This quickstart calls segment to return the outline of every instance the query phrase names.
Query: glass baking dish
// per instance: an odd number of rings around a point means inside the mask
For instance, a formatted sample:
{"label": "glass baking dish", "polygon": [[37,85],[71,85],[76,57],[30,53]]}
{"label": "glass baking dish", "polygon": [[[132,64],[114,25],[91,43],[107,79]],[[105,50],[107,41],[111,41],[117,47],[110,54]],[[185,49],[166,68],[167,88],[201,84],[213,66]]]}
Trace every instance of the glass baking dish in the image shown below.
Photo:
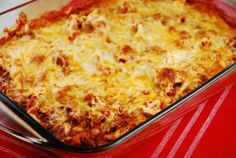
{"label": "glass baking dish", "polygon": [[[125,150],[126,148],[132,149],[134,144],[139,143],[156,134],[169,125],[169,124],[195,108],[201,103],[205,101],[210,97],[223,89],[227,86],[232,86],[236,81],[236,62],[196,89],[184,97],[164,109],[133,129],[112,142],[102,146],[96,147],[78,147],[63,143],[52,135],[24,111],[10,100],[4,94],[0,93],[0,129],[18,138],[31,143],[36,144],[41,147],[56,153],[64,157],[71,157],[75,156],[88,157],[111,157],[114,152]],[[45,12],[57,10],[66,6],[71,6],[76,9],[81,8],[81,4],[76,2],[82,0],[50,0],[46,1],[42,0],[33,0],[9,10],[0,13],[0,32],[5,27],[12,26],[17,18],[19,13],[23,10],[29,18],[33,18]],[[209,1],[205,0],[188,0],[191,2],[199,2],[207,4],[209,7],[217,9],[224,19],[230,24],[236,27],[236,7],[226,1],[214,0]]]}

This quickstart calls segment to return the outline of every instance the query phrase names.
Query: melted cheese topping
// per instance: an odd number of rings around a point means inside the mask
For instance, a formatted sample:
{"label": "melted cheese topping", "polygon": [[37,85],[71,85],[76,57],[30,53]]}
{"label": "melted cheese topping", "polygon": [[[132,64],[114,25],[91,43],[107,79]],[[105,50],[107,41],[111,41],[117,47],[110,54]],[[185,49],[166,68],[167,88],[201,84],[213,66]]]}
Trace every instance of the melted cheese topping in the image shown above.
{"label": "melted cheese topping", "polygon": [[[180,0],[119,0],[105,7],[96,7],[76,14],[72,14],[67,18],[62,18],[56,22],[31,30],[31,34],[25,34],[17,38],[13,38],[0,48],[0,67],[9,73],[11,80],[7,83],[7,88],[1,90],[9,96],[9,97],[19,104],[33,117],[57,137],[63,141],[73,144],[95,146],[102,145],[115,139],[194,89],[211,77],[233,63],[233,57],[236,53],[227,45],[236,34],[234,30],[215,14],[202,12]],[[26,22],[24,30],[28,29],[28,22]]]}

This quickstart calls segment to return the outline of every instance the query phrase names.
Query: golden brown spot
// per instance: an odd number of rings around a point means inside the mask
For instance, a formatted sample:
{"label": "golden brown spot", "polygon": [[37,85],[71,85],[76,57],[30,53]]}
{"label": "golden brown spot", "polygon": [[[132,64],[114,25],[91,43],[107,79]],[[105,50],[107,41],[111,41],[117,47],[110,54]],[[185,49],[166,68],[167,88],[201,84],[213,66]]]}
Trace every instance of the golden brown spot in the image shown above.
{"label": "golden brown spot", "polygon": [[185,46],[184,41],[182,40],[176,40],[175,42],[174,40],[174,45],[175,43],[176,47],[180,48],[184,48]]}
{"label": "golden brown spot", "polygon": [[121,57],[118,61],[122,63],[126,63],[127,60],[122,58]]}
{"label": "golden brown spot", "polygon": [[109,67],[102,67],[102,66],[98,68],[105,76],[106,74],[106,76],[111,74],[111,68]]}
{"label": "golden brown spot", "polygon": [[208,79],[206,75],[200,75],[201,84],[207,81]]}
{"label": "golden brown spot", "polygon": [[153,15],[153,18],[156,20],[160,20],[161,18],[161,13],[155,13],[157,14]]}
{"label": "golden brown spot", "polygon": [[71,34],[68,38],[69,41],[73,41],[77,36],[81,34],[81,31],[79,30],[77,30]]}
{"label": "golden brown spot", "polygon": [[170,33],[173,33],[178,31],[172,26],[170,26],[168,30]]}
{"label": "golden brown spot", "polygon": [[144,95],[149,95],[151,93],[149,91],[145,90],[143,92]]}
{"label": "golden brown spot", "polygon": [[108,141],[114,141],[116,138],[115,134],[111,133],[113,134],[108,134],[104,136],[104,139]]}
{"label": "golden brown spot", "polygon": [[234,52],[236,52],[236,37],[235,37],[231,39],[230,40],[228,44],[229,48]]}
{"label": "golden brown spot", "polygon": [[119,8],[119,12],[124,14],[128,13],[129,9],[129,6],[127,2],[124,2],[122,7]]}
{"label": "golden brown spot", "polygon": [[45,60],[45,56],[43,55],[37,54],[39,55],[35,55],[32,59],[32,62],[34,62],[39,65],[40,64]]}
{"label": "golden brown spot", "polygon": [[28,111],[28,110],[36,104],[37,96],[30,96],[30,98],[27,104],[26,110]]}
{"label": "golden brown spot", "polygon": [[202,49],[207,48],[209,48],[211,45],[212,44],[210,40],[204,40],[206,41],[202,41],[200,46]]}
{"label": "golden brown spot", "polygon": [[111,114],[110,113],[108,109],[104,109],[103,108],[102,113],[105,117],[107,117]]}
{"label": "golden brown spot", "polygon": [[167,25],[169,21],[168,17],[163,17],[161,20],[161,24],[165,26]]}
{"label": "golden brown spot", "polygon": [[135,24],[134,25],[133,24],[131,28],[132,32],[136,33],[138,30],[138,26],[139,25]]}
{"label": "golden brown spot", "polygon": [[124,45],[122,49],[122,53],[127,54],[131,52],[132,51],[132,47],[128,45]]}
{"label": "golden brown spot", "polygon": [[207,35],[206,31],[201,29],[201,30],[198,31],[197,34],[200,38],[207,37]]}
{"label": "golden brown spot", "polygon": [[96,23],[96,27],[105,27],[106,25],[105,21],[97,21]]}
{"label": "golden brown spot", "polygon": [[87,21],[84,25],[83,30],[88,33],[90,33],[94,31],[95,29],[95,28],[92,22],[91,21]]}
{"label": "golden brown spot", "polygon": [[63,55],[59,55],[54,59],[56,64],[59,66],[64,67],[68,67],[69,65],[69,58],[67,56]]}
{"label": "golden brown spot", "polygon": [[6,82],[10,81],[10,73],[8,72],[0,66],[0,83],[5,82]]}
{"label": "golden brown spot", "polygon": [[180,31],[179,34],[181,39],[187,39],[191,38],[190,34],[188,32],[184,31]]}
{"label": "golden brown spot", "polygon": [[100,130],[96,128],[93,128],[91,131],[92,134],[96,136],[97,135],[100,133]]}
{"label": "golden brown spot", "polygon": [[185,23],[186,22],[186,18],[182,16],[183,17],[179,17],[181,18],[179,19],[181,23]]}
{"label": "golden brown spot", "polygon": [[75,88],[75,86],[71,86],[69,85],[64,87],[58,92],[57,92],[55,97],[57,101],[63,104],[68,104],[74,100],[75,99],[74,96],[69,93],[71,91]]}
{"label": "golden brown spot", "polygon": [[113,42],[112,41],[111,38],[107,36],[106,38],[106,42],[109,43]]}
{"label": "golden brown spot", "polygon": [[79,18],[78,18],[76,22],[77,22],[77,27],[78,29],[82,29],[84,21],[83,19]]}
{"label": "golden brown spot", "polygon": [[171,82],[175,82],[174,81],[176,77],[175,71],[173,69],[169,68],[164,68],[162,69],[161,70],[159,76],[161,81],[166,81],[166,80]]}
{"label": "golden brown spot", "polygon": [[10,79],[10,73],[8,72],[0,66],[0,91],[1,91],[5,93],[5,91],[6,91],[8,86],[7,86],[10,81],[11,77]]}
{"label": "golden brown spot", "polygon": [[95,96],[91,93],[89,93],[85,95],[84,100],[90,102],[95,99]]}

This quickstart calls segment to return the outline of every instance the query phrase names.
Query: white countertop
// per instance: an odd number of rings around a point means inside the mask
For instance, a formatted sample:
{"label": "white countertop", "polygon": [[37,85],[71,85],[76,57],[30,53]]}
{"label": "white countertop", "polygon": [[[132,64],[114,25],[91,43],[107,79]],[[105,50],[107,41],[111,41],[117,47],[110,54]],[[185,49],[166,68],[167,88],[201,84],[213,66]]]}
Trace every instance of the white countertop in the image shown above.
{"label": "white countertop", "polygon": [[9,9],[24,3],[29,1],[31,0],[0,0],[0,12],[2,12]]}

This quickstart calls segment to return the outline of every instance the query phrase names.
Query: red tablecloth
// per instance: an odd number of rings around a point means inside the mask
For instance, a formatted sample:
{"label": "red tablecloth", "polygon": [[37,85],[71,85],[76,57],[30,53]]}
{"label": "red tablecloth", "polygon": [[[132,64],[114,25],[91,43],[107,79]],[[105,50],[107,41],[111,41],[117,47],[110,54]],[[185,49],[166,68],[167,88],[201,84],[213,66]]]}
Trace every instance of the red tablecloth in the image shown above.
{"label": "red tablecloth", "polygon": [[[236,85],[225,87],[225,89],[211,97],[209,100],[200,104],[197,109],[189,113],[172,124],[167,128],[149,139],[145,143],[139,144],[135,144],[135,150],[127,150],[122,153],[117,153],[114,157],[150,158],[162,157],[166,157],[170,158],[175,157],[202,157],[227,158],[236,157],[236,127],[234,124],[236,121]],[[18,158],[53,158],[57,156],[45,150],[43,150],[31,144],[25,143],[1,131],[0,132],[0,157],[9,158],[13,157]]]}

